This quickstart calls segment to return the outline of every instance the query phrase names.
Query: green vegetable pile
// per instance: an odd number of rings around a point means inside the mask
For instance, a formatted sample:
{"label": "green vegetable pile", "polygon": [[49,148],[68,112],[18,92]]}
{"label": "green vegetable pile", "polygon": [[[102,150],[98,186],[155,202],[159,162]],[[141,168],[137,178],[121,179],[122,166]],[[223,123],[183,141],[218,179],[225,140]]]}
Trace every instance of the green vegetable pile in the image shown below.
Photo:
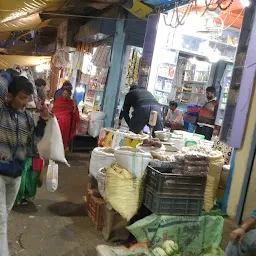
{"label": "green vegetable pile", "polygon": [[153,250],[153,254],[156,256],[181,256],[180,252],[179,254],[179,249],[178,244],[171,240],[167,240],[163,243],[162,248],[158,247]]}

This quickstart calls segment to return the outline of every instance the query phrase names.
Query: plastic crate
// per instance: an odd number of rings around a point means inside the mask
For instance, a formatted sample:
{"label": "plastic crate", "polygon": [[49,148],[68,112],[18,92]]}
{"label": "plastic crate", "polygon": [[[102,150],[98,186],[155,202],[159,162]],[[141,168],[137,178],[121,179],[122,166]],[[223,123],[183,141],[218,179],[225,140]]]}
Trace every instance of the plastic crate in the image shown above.
{"label": "plastic crate", "polygon": [[203,196],[199,197],[195,197],[191,196],[192,197],[184,196],[176,196],[162,195],[152,190],[147,187],[145,191],[144,204],[147,208],[153,212],[153,213],[161,215],[183,216],[194,215],[200,215],[202,210],[204,200]]}
{"label": "plastic crate", "polygon": [[96,197],[96,196],[92,194],[91,190],[88,190],[87,196],[88,214],[89,217],[92,221],[95,226],[95,229],[101,231],[103,228],[104,222],[105,206],[106,202],[102,198]]}
{"label": "plastic crate", "polygon": [[206,181],[207,177],[195,176],[187,176],[179,174],[173,174],[171,168],[160,168],[148,166],[147,171],[147,175],[146,184],[149,188],[158,193],[176,196],[204,196]]}

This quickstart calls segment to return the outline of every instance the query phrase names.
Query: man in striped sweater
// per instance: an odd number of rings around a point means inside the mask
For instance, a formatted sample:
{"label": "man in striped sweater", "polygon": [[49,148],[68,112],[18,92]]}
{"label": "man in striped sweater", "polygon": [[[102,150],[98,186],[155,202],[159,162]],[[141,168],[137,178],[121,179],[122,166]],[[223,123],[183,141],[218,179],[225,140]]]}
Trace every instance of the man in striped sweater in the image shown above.
{"label": "man in striped sweater", "polygon": [[44,131],[49,115],[47,108],[43,107],[41,111],[41,116],[36,127],[34,121],[30,112],[25,109],[30,97],[33,93],[33,87],[26,77],[16,76],[11,72],[1,71],[0,76],[0,256],[9,256],[8,248],[7,231],[7,217],[13,205],[20,186],[21,174],[24,167],[25,161],[30,151],[35,148],[37,143],[43,135]]}

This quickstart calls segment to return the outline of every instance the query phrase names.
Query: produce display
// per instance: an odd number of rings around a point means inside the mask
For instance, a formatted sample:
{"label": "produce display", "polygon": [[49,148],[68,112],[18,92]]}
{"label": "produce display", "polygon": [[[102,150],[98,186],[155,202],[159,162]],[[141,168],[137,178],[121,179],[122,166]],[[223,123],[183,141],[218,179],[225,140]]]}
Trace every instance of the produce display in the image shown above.
{"label": "produce display", "polygon": [[159,138],[154,138],[152,139],[145,139],[143,142],[142,146],[145,147],[153,147],[160,148],[162,147],[162,143],[161,143]]}
{"label": "produce display", "polygon": [[183,154],[179,154],[175,156],[177,163],[176,167],[172,172],[176,174],[182,174],[192,176],[206,176],[208,172],[209,162],[208,156],[204,153],[202,153],[194,151],[190,151],[190,152]]}
{"label": "produce display", "polygon": [[[97,189],[102,199],[110,208],[115,217],[122,223],[127,223],[134,217],[139,215],[142,204],[153,213],[129,226],[122,226],[123,229],[127,228],[134,236],[138,243],[130,248],[123,247],[106,247],[99,255],[106,256],[124,255],[135,256],[143,255],[156,256],[222,256],[223,252],[219,248],[223,223],[223,217],[201,216],[202,210],[211,211],[215,200],[224,159],[222,152],[213,149],[211,143],[203,143],[206,141],[200,135],[192,134],[182,131],[174,133],[166,132],[158,133],[158,138],[152,138],[147,135],[138,135],[130,132],[108,128],[102,128],[99,140],[99,147],[92,152],[90,167],[90,172],[96,179]],[[176,148],[176,152],[170,152],[164,147],[168,144]],[[106,214],[96,213],[100,216],[107,216],[105,222],[109,221],[110,213]],[[188,141],[197,141],[196,145],[188,146]],[[196,227],[198,235],[193,237],[192,233]],[[166,140],[166,133],[170,138],[162,143],[161,138]],[[142,242],[146,242],[145,246],[140,246]],[[106,241],[110,236],[106,235]],[[143,232],[139,229],[143,227]],[[108,148],[101,147],[108,146]]]}

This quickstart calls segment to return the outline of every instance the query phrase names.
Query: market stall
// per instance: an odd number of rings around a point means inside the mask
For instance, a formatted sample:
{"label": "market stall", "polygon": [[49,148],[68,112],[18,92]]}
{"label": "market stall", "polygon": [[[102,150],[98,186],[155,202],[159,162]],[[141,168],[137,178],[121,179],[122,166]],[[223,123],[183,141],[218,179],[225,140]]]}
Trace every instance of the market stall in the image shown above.
{"label": "market stall", "polygon": [[[223,255],[223,252],[219,249],[224,221],[222,216],[211,216],[211,210],[213,210],[224,162],[224,157],[222,152],[213,149],[213,142],[206,141],[202,136],[182,131],[156,133],[157,138],[152,138],[145,134],[139,135],[123,130],[118,130],[111,128],[104,128],[101,132],[98,143],[98,147],[93,150],[90,161],[89,174],[90,179],[87,196],[88,214],[98,231],[102,231],[104,238],[108,241],[115,241],[126,240],[130,237],[127,228],[137,240],[136,246],[129,248],[121,247],[107,247],[101,246],[97,247],[98,255],[130,255],[128,253],[143,252],[147,255],[205,255],[201,253],[217,253],[215,255]],[[198,228],[198,236],[190,236]],[[212,239],[213,233],[215,237],[213,244]],[[166,254],[156,254],[162,251]],[[118,224],[113,225],[115,219]]]}
{"label": "market stall", "polygon": [[[154,45],[145,35],[144,50],[142,57],[142,64],[140,69],[139,82],[151,92],[162,106],[167,108],[170,101],[174,101],[178,103],[178,108],[184,112],[185,129],[188,129],[188,123],[195,123],[196,114],[191,114],[189,110],[191,106],[200,108],[204,105],[206,88],[210,86],[215,86],[217,93],[217,97],[221,102],[218,112],[217,123],[221,126],[225,108],[225,100],[227,96],[238,44],[241,25],[241,20],[243,17],[243,7],[240,5],[236,5],[234,13],[232,7],[230,13],[232,12],[233,20],[227,18],[229,12],[205,11],[201,17],[199,14],[201,9],[189,5],[158,15],[151,15],[149,18],[147,32],[154,41]],[[182,20],[181,25],[177,24],[177,20]],[[180,12],[179,19],[174,17]],[[157,26],[157,31],[154,30],[155,26]]]}

